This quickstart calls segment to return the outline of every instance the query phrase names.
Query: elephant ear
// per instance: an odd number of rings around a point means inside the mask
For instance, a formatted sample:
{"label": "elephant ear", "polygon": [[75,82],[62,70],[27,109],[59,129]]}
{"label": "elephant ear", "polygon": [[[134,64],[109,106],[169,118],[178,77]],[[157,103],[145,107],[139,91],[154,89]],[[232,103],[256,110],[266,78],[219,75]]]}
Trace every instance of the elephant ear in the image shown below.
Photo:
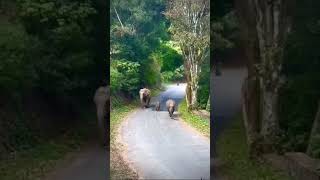
{"label": "elephant ear", "polygon": [[151,95],[151,91],[148,89],[145,90],[147,96]]}

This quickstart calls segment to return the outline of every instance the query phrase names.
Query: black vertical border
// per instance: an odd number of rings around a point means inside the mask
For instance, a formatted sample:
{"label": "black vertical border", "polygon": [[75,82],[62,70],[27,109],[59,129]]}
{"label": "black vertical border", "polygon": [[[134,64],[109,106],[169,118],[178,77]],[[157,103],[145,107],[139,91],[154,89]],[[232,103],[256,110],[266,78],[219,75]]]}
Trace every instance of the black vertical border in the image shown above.
{"label": "black vertical border", "polygon": [[209,88],[210,96],[210,179],[213,179],[214,173],[214,158],[216,158],[216,137],[215,135],[216,129],[214,121],[214,110],[213,103],[214,99],[213,84],[214,67],[215,61],[213,49],[213,42],[214,42],[212,30],[211,30],[214,18],[213,19],[214,9],[214,2],[212,1],[210,1],[210,83],[210,90]]}
{"label": "black vertical border", "polygon": [[[96,44],[95,42],[96,56],[97,66],[98,71],[97,74],[99,75],[101,84],[106,84],[110,86],[110,30],[110,17],[109,13],[110,2],[107,0],[92,0],[93,5],[97,12],[95,20],[95,36]],[[107,113],[106,116],[107,126],[108,138],[107,143],[105,147],[106,153],[106,163],[106,167],[105,171],[107,179],[110,179],[110,113]]]}

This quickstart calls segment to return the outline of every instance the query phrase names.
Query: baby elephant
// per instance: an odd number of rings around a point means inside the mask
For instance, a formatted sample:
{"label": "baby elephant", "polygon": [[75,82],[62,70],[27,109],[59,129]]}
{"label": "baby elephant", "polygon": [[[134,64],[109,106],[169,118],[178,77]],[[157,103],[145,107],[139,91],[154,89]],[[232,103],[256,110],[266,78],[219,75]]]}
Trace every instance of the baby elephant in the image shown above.
{"label": "baby elephant", "polygon": [[155,109],[156,111],[160,111],[160,102],[158,100],[155,105]]}
{"label": "baby elephant", "polygon": [[172,118],[175,108],[175,101],[171,99],[170,99],[166,101],[166,106],[169,113],[169,116]]}

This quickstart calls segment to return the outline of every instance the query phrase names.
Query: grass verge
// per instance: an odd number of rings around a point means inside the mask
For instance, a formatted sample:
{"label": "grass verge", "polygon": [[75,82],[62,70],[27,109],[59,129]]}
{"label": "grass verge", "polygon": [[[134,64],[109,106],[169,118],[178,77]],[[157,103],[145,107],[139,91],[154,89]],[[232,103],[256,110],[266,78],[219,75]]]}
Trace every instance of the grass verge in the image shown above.
{"label": "grass verge", "polygon": [[118,130],[121,124],[129,114],[135,110],[137,106],[137,102],[133,102],[125,103],[120,101],[112,110],[110,116],[111,117],[110,122],[110,174],[110,178],[111,180],[118,179],[138,179],[138,175],[134,172],[133,172],[120,154],[121,150],[116,140],[118,134]]}
{"label": "grass verge", "polygon": [[222,161],[222,166],[217,168],[217,172],[222,175],[227,177],[227,179],[238,180],[290,180],[284,173],[273,168],[268,164],[263,164],[249,159],[248,152],[247,143],[246,145],[245,128],[240,114],[231,124],[229,128],[224,131],[220,137],[217,142],[217,152],[219,157]]}
{"label": "grass verge", "polygon": [[209,138],[210,138],[210,121],[207,120],[198,115],[196,115],[188,111],[186,100],[184,99],[180,104],[178,110],[182,119],[190,125],[196,129],[200,132],[205,136]]}
{"label": "grass verge", "polygon": [[9,157],[0,161],[0,174],[1,180],[35,180],[42,179],[50,170],[54,169],[57,164],[58,163],[65,158],[68,153],[80,150],[80,147],[84,145],[89,139],[91,132],[94,132],[93,128],[95,128],[95,121],[92,121],[92,117],[96,117],[94,113],[87,113],[81,123],[85,123],[85,125],[82,124],[77,126],[58,137],[47,141],[43,141],[39,144],[29,149],[17,152],[12,153]]}

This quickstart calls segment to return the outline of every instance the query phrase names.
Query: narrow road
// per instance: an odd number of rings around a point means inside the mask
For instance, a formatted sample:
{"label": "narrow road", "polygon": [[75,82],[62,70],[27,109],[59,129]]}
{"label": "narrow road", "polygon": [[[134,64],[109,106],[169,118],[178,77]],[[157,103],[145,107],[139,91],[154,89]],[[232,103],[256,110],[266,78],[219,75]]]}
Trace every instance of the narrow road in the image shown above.
{"label": "narrow road", "polygon": [[211,132],[211,136],[213,139],[211,146],[212,148],[212,161],[211,176],[213,176],[215,180],[221,180],[228,179],[225,174],[222,174],[219,170],[220,163],[219,158],[219,154],[214,154],[218,152],[216,152],[216,141],[220,136],[224,129],[226,129],[230,124],[230,123],[241,110],[241,90],[242,84],[247,74],[247,71],[244,63],[236,59],[230,64],[224,64],[221,69],[222,74],[218,77],[215,73],[215,71],[211,71],[210,83],[211,105],[212,109],[211,123],[212,127]]}
{"label": "narrow road", "polygon": [[107,173],[108,175],[107,157],[109,154],[103,147],[99,146],[97,142],[94,142],[83,149],[77,153],[70,155],[63,163],[59,164],[59,168],[49,174],[44,180],[105,180],[108,178]]}
{"label": "narrow road", "polygon": [[213,125],[216,133],[215,136],[218,137],[223,130],[225,128],[229,125],[231,120],[235,117],[235,115],[241,111],[241,87],[247,73],[245,66],[231,67],[225,66],[227,67],[222,67],[222,73],[220,76],[216,76],[212,70],[211,74],[211,81],[210,94],[212,94],[212,102],[211,104],[213,108]]}
{"label": "narrow road", "polygon": [[[173,98],[178,104],[184,97],[186,84],[180,84],[179,86],[175,85],[168,86],[166,91],[162,93],[157,97],[161,102],[161,111],[158,112],[153,110],[153,108],[141,109],[131,115],[128,119],[122,126],[121,130],[122,142],[126,145],[127,151],[127,158],[138,172],[141,178],[146,179],[202,179],[210,179],[210,141],[206,138],[186,126],[178,117],[178,112],[174,112],[174,119],[170,118],[168,113],[165,109],[165,101],[169,98]],[[156,98],[151,101],[154,102]]]}

